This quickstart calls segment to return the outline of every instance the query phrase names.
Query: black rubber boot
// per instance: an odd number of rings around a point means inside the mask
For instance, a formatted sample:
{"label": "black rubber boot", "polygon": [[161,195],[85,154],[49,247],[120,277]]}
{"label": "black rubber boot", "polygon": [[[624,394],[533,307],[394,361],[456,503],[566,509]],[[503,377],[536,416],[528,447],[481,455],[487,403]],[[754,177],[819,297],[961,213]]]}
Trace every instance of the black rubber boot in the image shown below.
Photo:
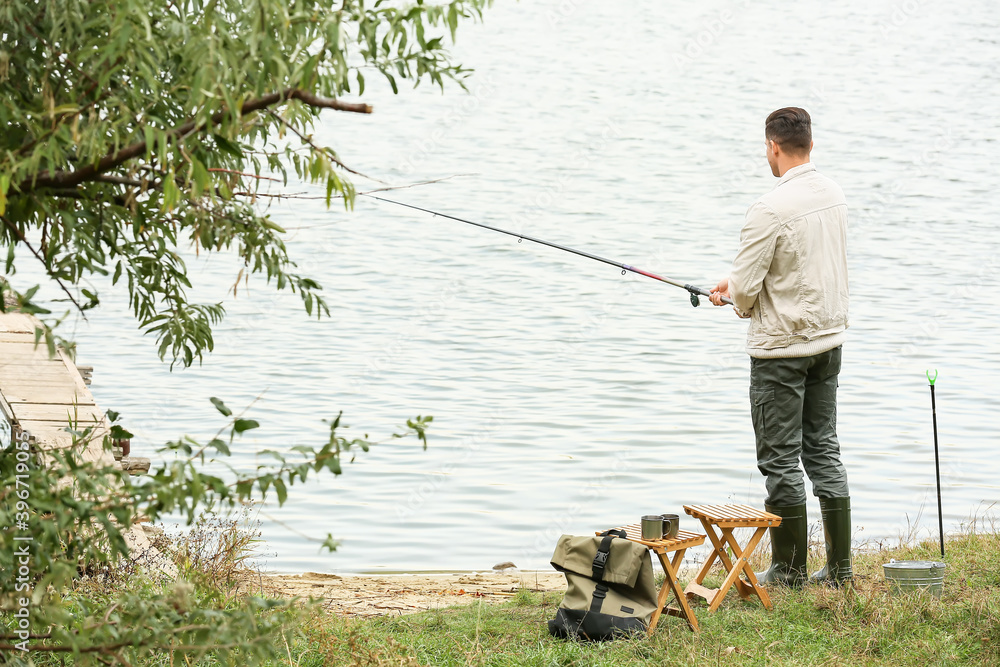
{"label": "black rubber boot", "polygon": [[780,526],[769,528],[772,553],[772,564],[766,572],[755,574],[761,584],[777,584],[792,587],[798,587],[805,583],[807,574],[806,565],[808,528],[806,504],[792,506],[776,506],[764,505],[767,512],[783,517]]}
{"label": "black rubber boot", "polygon": [[824,499],[820,498],[826,550],[826,566],[810,577],[810,583],[841,586],[852,581],[853,575],[851,557],[851,510],[849,497]]}

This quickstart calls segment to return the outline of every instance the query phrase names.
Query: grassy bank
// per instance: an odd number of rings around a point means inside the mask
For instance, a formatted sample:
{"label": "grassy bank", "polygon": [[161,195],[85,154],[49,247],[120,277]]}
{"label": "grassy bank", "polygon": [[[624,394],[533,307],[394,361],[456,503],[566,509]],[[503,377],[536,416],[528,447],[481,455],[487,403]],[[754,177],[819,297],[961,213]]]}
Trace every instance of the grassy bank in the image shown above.
{"label": "grassy bank", "polygon": [[[273,646],[276,656],[265,664],[275,667],[481,665],[593,666],[658,665],[1000,665],[1000,535],[995,529],[954,536],[949,540],[944,595],[939,599],[927,595],[891,596],[882,574],[882,564],[891,559],[938,560],[937,542],[855,554],[856,587],[844,590],[809,587],[802,590],[770,589],[774,610],[766,611],[758,601],[742,601],[732,590],[719,611],[710,614],[703,603],[695,606],[702,632],[692,633],[681,619],[664,616],[652,637],[595,644],[569,642],[549,637],[546,624],[561,601],[561,594],[536,594],[523,590],[505,604],[473,604],[410,615],[369,619],[336,617],[317,604],[285,606],[247,600],[246,594],[260,594],[259,579],[243,565],[257,535],[228,522],[207,522],[184,539],[163,546],[177,561],[186,583],[149,581],[131,566],[100,576],[85,577],[59,595],[66,613],[66,630],[78,632],[86,609],[99,609],[125,591],[141,601],[166,595],[179,612],[179,622],[193,623],[187,610],[195,606],[211,608],[205,619],[221,618],[224,611],[256,603],[258,624],[251,625],[228,647],[184,652],[176,641],[162,640],[162,645],[173,649],[112,658],[110,653],[59,654],[43,651],[6,655],[0,650],[0,664],[47,665],[131,664],[149,666],[251,664],[248,644]],[[207,644],[217,643],[214,622],[203,624]],[[0,614],[6,636],[15,628],[11,616]]]}
{"label": "grassy bank", "polygon": [[554,615],[562,595],[539,596],[523,591],[503,606],[477,605],[399,617],[364,620],[340,619],[318,612],[307,621],[302,638],[290,643],[288,664],[304,667],[327,665],[611,665],[913,665],[1000,664],[1000,534],[968,534],[951,538],[948,546],[946,585],[941,600],[927,595],[891,596],[882,575],[882,564],[891,559],[939,559],[936,542],[855,556],[856,587],[845,591],[811,587],[800,591],[772,590],[773,610],[768,612],[756,601],[742,601],[732,592],[718,612],[709,614],[704,606],[696,608],[702,632],[693,634],[680,619],[664,617],[652,638],[596,644],[567,642],[547,636],[546,621]]}

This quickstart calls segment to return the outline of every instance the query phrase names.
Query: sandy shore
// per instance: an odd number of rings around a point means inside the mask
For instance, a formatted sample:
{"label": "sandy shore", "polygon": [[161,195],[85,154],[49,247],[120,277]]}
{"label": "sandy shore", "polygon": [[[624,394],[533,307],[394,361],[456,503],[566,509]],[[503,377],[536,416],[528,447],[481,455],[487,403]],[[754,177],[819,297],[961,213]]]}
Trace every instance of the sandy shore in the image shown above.
{"label": "sandy shore", "polygon": [[531,591],[565,591],[565,576],[554,571],[544,572],[510,570],[500,573],[365,575],[343,576],[310,572],[298,575],[271,575],[262,577],[264,585],[287,597],[297,596],[323,599],[324,608],[340,616],[367,617],[386,615],[399,615],[471,603],[476,601],[497,602],[509,599],[520,589],[525,588]]}

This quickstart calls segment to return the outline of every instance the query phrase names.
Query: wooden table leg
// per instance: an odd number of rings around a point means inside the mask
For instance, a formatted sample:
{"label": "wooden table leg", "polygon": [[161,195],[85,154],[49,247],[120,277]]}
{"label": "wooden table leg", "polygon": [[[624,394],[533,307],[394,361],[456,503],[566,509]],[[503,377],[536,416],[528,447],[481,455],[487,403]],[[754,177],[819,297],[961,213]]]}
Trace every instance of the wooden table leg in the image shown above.
{"label": "wooden table leg", "polygon": [[[702,524],[713,545],[713,550],[695,579],[687,587],[686,594],[693,596],[698,596],[702,597],[712,604],[721,589],[707,589],[702,584],[716,558],[720,560],[727,573],[732,571],[733,565],[726,552],[727,537],[731,538],[732,529],[720,528],[722,539],[715,533],[715,526],[705,519],[701,519]],[[735,581],[739,595],[745,599],[750,597],[753,589],[738,578]]]}
{"label": "wooden table leg", "polygon": [[[709,589],[702,585],[704,580],[708,574],[718,555],[718,547],[715,547],[709,554],[700,570],[693,580],[689,582],[684,592],[687,599],[692,600],[696,597],[701,597],[711,603],[716,591]],[[701,521],[706,533],[710,538],[715,546],[716,538],[711,524],[702,519]]]}
{"label": "wooden table leg", "polygon": [[681,588],[677,572],[679,567],[682,562],[685,549],[680,549],[674,552],[673,562],[668,560],[665,553],[657,552],[657,555],[666,574],[666,578],[659,597],[660,608],[663,608],[668,588],[673,591],[678,604],[680,606],[679,613],[687,622],[692,631],[699,631],[697,619],[687,601],[686,595]]}
{"label": "wooden table leg", "polygon": [[719,544],[714,532],[712,524],[704,519],[700,519],[706,533],[711,540],[715,548],[706,559],[700,571],[693,581],[700,586],[704,580],[718,555],[719,549]]}
{"label": "wooden table leg", "polygon": [[749,559],[768,527],[758,527],[745,548],[741,550],[734,536],[730,533],[726,536],[726,540],[738,558],[737,565],[747,576],[749,583],[749,588],[756,594],[767,609],[771,609],[772,605],[767,592],[759,583],[753,570],[750,566]]}
{"label": "wooden table leg", "polygon": [[[735,566],[730,560],[725,548],[726,543],[733,548],[733,552],[736,558],[741,557],[741,551],[733,533],[734,528],[720,528],[721,538],[724,543],[721,549],[721,558],[728,573]],[[745,582],[738,575],[734,582],[739,595],[744,599],[749,599],[754,592],[753,586]]]}
{"label": "wooden table leg", "polygon": [[[763,535],[763,530],[758,529],[748,543],[746,548],[741,551],[736,562],[729,572],[729,573],[709,607],[709,611],[715,611],[724,599],[728,590],[738,578],[744,569],[749,569],[748,565],[747,556],[753,552]],[[730,532],[729,539],[733,540],[730,546],[736,543]],[[739,548],[737,543],[733,552],[736,553]],[[758,587],[754,589],[760,595],[761,589]],[[769,600],[765,607],[770,609]],[[762,602],[765,600],[761,597]]]}
{"label": "wooden table leg", "polygon": [[[665,606],[669,588],[668,583],[671,577],[669,571],[665,571],[665,580],[660,589],[657,600],[657,606],[652,615],[647,630],[647,635],[652,635]],[[656,553],[663,563],[663,556],[658,552]]]}

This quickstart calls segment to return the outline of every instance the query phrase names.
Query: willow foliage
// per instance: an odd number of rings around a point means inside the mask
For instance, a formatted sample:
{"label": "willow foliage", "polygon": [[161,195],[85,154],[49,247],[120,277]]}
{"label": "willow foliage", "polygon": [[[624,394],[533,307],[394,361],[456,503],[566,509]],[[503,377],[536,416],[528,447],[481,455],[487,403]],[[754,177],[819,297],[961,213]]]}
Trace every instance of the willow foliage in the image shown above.
{"label": "willow foliage", "polygon": [[341,195],[350,207],[354,192],[335,150],[312,141],[310,129],[322,113],[371,113],[369,105],[342,97],[363,95],[367,76],[386,81],[395,91],[401,83],[460,81],[468,73],[450,59],[445,42],[464,17],[479,17],[490,0],[457,0],[444,4],[339,0],[0,0],[0,232],[7,249],[2,289],[24,309],[42,313],[26,290],[15,294],[9,283],[20,261],[42,262],[46,273],[82,311],[98,305],[99,293],[77,286],[91,274],[104,274],[127,284],[132,309],[141,329],[156,336],[161,356],[188,366],[213,347],[212,328],[224,315],[222,304],[194,304],[187,298],[191,283],[179,250],[192,242],[199,251],[234,250],[245,273],[261,273],[277,288],[299,292],[306,311],[318,317],[329,312],[318,282],[299,273],[282,240],[283,230],[254,205],[261,174],[276,174],[325,184],[328,199]]}
{"label": "willow foliage", "polygon": [[[64,449],[50,449],[41,457],[24,432],[0,446],[0,576],[0,664],[37,665],[65,664],[66,655],[81,665],[254,664],[281,655],[286,641],[294,642],[301,611],[293,602],[235,594],[209,572],[182,566],[175,582],[156,565],[166,556],[144,552],[127,538],[128,530],[140,519],[151,521],[182,516],[190,526],[206,507],[226,511],[271,496],[284,505],[290,488],[320,474],[342,474],[342,460],[376,444],[364,438],[345,439],[339,415],[329,423],[329,437],[323,444],[297,446],[286,452],[259,451],[261,462],[252,472],[231,469],[228,479],[204,471],[206,461],[226,466],[231,449],[243,433],[258,427],[257,421],[234,415],[221,400],[211,400],[228,421],[204,444],[187,437],[166,443],[159,451],[165,461],[143,478],[129,480],[115,467],[84,460],[82,453],[95,434],[92,427],[72,429],[73,445]],[[430,417],[418,417],[392,438],[414,435],[425,443]],[[332,551],[337,545],[329,534],[322,545]],[[129,435],[116,424],[111,435]]]}
{"label": "willow foliage", "polygon": [[[478,18],[491,0],[456,0],[441,4],[351,0],[0,0],[0,234],[4,244],[0,311],[13,304],[24,312],[49,312],[34,298],[39,286],[15,289],[19,264],[35,261],[81,312],[100,305],[88,278],[101,275],[126,285],[138,327],[157,338],[161,357],[189,366],[213,348],[212,328],[225,315],[221,304],[194,304],[187,295],[193,286],[181,256],[186,248],[237,255],[242,273],[262,274],[276,288],[299,292],[306,311],[319,317],[329,312],[317,281],[300,274],[282,239],[284,232],[255,204],[262,176],[294,177],[325,185],[328,201],[339,195],[349,207],[355,193],[333,148],[316,144],[310,131],[322,113],[371,113],[362,100],[367,78],[385,81],[395,91],[401,84],[460,82],[468,72],[450,59],[445,43],[463,19]],[[283,503],[291,486],[323,471],[340,475],[342,454],[371,444],[338,436],[339,418],[331,423],[329,441],[318,447],[297,447],[289,454],[266,452],[275,464],[225,480],[201,471],[206,458],[225,459],[234,437],[258,424],[234,417],[223,434],[202,445],[187,438],[165,445],[168,462],[130,487],[119,471],[80,462],[78,448],[50,453],[43,466],[34,448],[18,440],[0,450],[0,660],[26,664],[143,664],[252,664],[279,653],[298,613],[288,603],[250,599],[243,601],[206,599],[186,585],[142,590],[142,583],[97,598],[79,593],[80,574],[97,577],[131,554],[122,532],[140,515],[153,519],[176,512],[191,520],[203,507],[274,497]],[[406,431],[423,439],[429,416],[408,421]],[[219,400],[215,405],[227,418],[233,415]]]}

